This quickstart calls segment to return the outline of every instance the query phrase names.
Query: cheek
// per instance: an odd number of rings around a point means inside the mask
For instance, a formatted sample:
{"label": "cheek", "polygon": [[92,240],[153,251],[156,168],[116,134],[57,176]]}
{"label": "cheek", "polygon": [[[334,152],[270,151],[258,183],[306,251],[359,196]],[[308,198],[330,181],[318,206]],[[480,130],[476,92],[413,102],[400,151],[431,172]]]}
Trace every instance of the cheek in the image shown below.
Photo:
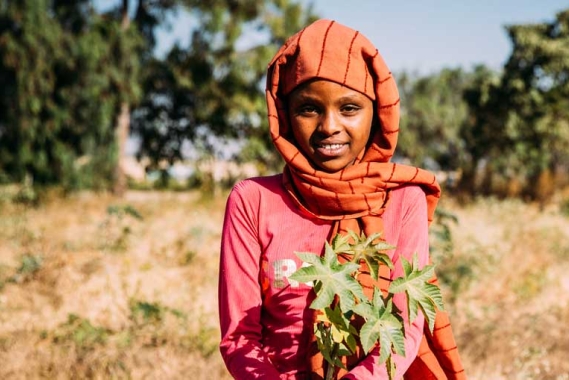
{"label": "cheek", "polygon": [[362,118],[359,123],[355,124],[352,130],[355,137],[356,136],[359,145],[366,145],[370,137],[372,129],[372,118]]}
{"label": "cheek", "polygon": [[311,135],[311,131],[309,127],[302,123],[298,123],[293,121],[291,125],[293,136],[297,144],[302,147],[308,147]]}
{"label": "cheek", "polygon": [[366,128],[364,128],[364,132],[363,132],[366,143],[369,141],[373,132],[374,119],[374,115],[373,112],[369,112],[371,113],[367,116],[365,123]]}
{"label": "cheek", "polygon": [[373,132],[373,125],[370,119],[370,123],[369,123],[367,128],[365,132],[365,137],[366,143],[370,140],[371,136],[371,135]]}

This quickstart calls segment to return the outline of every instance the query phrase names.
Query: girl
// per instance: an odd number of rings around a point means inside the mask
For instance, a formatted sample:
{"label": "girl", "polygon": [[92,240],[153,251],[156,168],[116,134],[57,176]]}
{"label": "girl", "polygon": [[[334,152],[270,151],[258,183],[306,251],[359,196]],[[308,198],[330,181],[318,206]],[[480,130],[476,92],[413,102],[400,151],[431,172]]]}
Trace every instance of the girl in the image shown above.
{"label": "girl", "polygon": [[[429,263],[428,226],[441,192],[433,174],[423,170],[389,162],[394,152],[399,130],[399,98],[395,81],[377,50],[361,33],[329,20],[319,20],[290,38],[269,64],[266,93],[270,131],[275,146],[286,162],[283,173],[274,176],[249,179],[236,184],[228,199],[222,237],[219,288],[219,310],[222,335],[220,349],[229,372],[237,379],[322,379],[325,363],[315,347],[313,332],[313,311],[308,307],[315,297],[311,287],[288,279],[302,264],[294,252],[323,252],[324,241],[349,230],[368,235],[381,231],[384,239],[397,248],[389,254],[396,268],[386,275],[387,280],[399,277],[402,272],[400,256],[410,259],[417,252],[421,266]],[[424,318],[420,315],[409,325],[406,320],[405,358],[394,354],[398,378],[430,379],[465,378],[446,314],[438,312],[434,335],[424,332]],[[365,355],[359,352],[347,360],[348,371],[338,372],[337,379],[387,379],[386,367],[378,363],[378,348]],[[405,295],[396,295],[393,302],[407,317]],[[371,290],[375,285],[385,288],[386,284],[373,284],[369,276],[361,276],[357,279]]]}

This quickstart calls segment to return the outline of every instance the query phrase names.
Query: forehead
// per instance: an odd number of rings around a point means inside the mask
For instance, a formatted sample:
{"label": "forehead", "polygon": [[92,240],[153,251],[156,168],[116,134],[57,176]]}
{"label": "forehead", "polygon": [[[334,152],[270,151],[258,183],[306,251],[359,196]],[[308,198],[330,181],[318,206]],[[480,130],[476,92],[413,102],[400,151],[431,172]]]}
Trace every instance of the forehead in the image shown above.
{"label": "forehead", "polygon": [[353,98],[355,101],[359,99],[372,101],[366,95],[349,87],[330,80],[320,79],[319,78],[302,83],[291,92],[287,98],[292,101],[297,100],[317,98],[331,100],[347,98]]}

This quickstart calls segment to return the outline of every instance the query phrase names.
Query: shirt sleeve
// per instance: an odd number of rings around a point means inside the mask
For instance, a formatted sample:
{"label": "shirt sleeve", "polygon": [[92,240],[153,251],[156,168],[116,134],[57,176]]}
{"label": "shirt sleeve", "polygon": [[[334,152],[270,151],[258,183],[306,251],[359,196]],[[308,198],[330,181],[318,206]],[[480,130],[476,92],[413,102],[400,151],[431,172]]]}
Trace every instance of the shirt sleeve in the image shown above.
{"label": "shirt sleeve", "polygon": [[227,203],[222,233],[218,294],[221,333],[220,352],[229,371],[236,380],[255,379],[279,379],[280,375],[272,364],[262,348],[262,327],[260,322],[262,299],[259,277],[261,249],[258,238],[258,221],[259,193],[253,188],[240,183],[230,193]]}
{"label": "shirt sleeve", "polygon": [[[394,223],[400,222],[401,226],[397,242],[388,242],[396,246],[392,259],[395,268],[391,273],[392,280],[403,275],[403,270],[400,258],[404,256],[407,261],[411,261],[414,254],[418,255],[420,268],[429,263],[429,244],[427,210],[426,198],[422,190],[418,187],[405,187],[401,205],[397,205],[394,210],[395,214],[393,219]],[[417,355],[423,334],[424,322],[424,317],[421,312],[409,326],[408,319],[408,309],[405,294],[396,294],[394,298],[394,304],[401,310],[405,325],[405,357],[396,354],[392,356],[396,366],[396,372],[395,379],[401,379]],[[379,348],[374,348],[367,357],[347,374],[343,379],[371,380],[388,379],[387,371],[385,364],[379,365]]]}

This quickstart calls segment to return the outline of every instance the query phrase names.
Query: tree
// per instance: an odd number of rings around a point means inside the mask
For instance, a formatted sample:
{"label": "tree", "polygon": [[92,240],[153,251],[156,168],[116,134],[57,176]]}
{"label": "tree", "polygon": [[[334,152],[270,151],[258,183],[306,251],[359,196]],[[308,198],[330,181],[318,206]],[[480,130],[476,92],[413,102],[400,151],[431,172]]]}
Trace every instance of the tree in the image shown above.
{"label": "tree", "polygon": [[397,77],[401,98],[401,128],[404,132],[401,136],[398,145],[398,155],[408,158],[415,164],[425,166],[431,169],[456,170],[460,166],[463,147],[459,132],[466,119],[467,113],[467,107],[461,96],[470,80],[470,74],[459,69],[443,69],[438,73],[416,78],[404,72]]}
{"label": "tree", "polygon": [[[138,0],[135,13],[134,20],[130,20],[130,13],[129,0],[121,0],[116,10],[110,12],[108,16],[115,14],[115,18],[120,19],[120,38],[128,40],[129,29],[131,28],[131,21],[134,21],[135,27],[144,38],[145,43],[138,52],[136,51],[137,64],[144,66],[144,63],[148,61],[156,42],[154,32],[156,27],[162,22],[167,11],[173,9],[179,1],[175,0]],[[114,193],[118,195],[122,195],[127,187],[126,175],[124,171],[124,161],[126,158],[126,145],[130,134],[131,114],[131,105],[127,96],[123,96],[121,100],[120,106],[116,120],[115,135],[117,150],[118,161],[115,168],[113,188]],[[139,82],[138,71],[131,73],[136,76],[131,79],[135,82]],[[121,94],[126,95],[123,88]],[[125,73],[130,71],[126,68]]]}
{"label": "tree", "polygon": [[488,183],[483,184],[480,180],[480,165],[485,163],[489,166],[491,161],[495,166],[500,157],[500,153],[506,141],[503,125],[507,110],[505,106],[500,100],[503,96],[501,92],[500,81],[500,73],[493,71],[482,64],[474,68],[471,82],[466,86],[462,94],[462,98],[467,106],[467,117],[460,129],[459,133],[463,146],[463,158],[460,165],[462,173],[458,187],[460,192],[464,194],[473,194],[477,193],[488,194],[493,192]]}
{"label": "tree", "polygon": [[0,103],[3,111],[0,115],[0,172],[4,181],[21,181],[26,177],[41,185],[61,184],[68,189],[85,187],[106,188],[111,186],[116,160],[116,149],[114,133],[114,121],[121,101],[137,97],[137,86],[135,80],[138,61],[135,52],[141,41],[136,31],[123,34],[119,23],[108,20],[95,13],[88,0],[63,1],[28,0],[3,4],[0,8],[0,88]]}
{"label": "tree", "polygon": [[[263,90],[263,79],[267,64],[279,45],[286,38],[314,19],[311,11],[305,12],[300,4],[282,0],[263,1],[257,0],[236,1],[230,0],[216,0],[208,3],[188,0],[184,3],[194,25],[190,46],[186,49],[175,46],[164,60],[153,59],[148,62],[144,83],[145,96],[141,104],[134,112],[134,129],[141,137],[141,149],[138,155],[150,157],[155,167],[162,161],[171,162],[184,158],[184,148],[191,143],[194,149],[201,148],[203,154],[223,154],[229,140],[242,147],[243,158],[259,159],[269,166],[275,161],[275,155],[268,154],[269,140],[265,106]],[[248,37],[262,41],[254,44],[247,43]]]}
{"label": "tree", "polygon": [[48,162],[50,158],[46,151],[36,154],[37,145],[50,143],[46,135],[49,130],[41,128],[44,120],[58,111],[55,103],[43,109],[42,100],[53,93],[56,79],[53,74],[54,61],[61,58],[60,42],[62,31],[57,22],[45,16],[46,2],[41,2],[27,12],[25,4],[2,4],[0,28],[0,55],[1,59],[0,80],[0,160],[2,179],[6,181],[12,178],[22,181],[32,164],[39,178],[49,177]]}
{"label": "tree", "polygon": [[553,188],[553,184],[541,183],[541,187],[536,185],[549,172],[557,170],[566,172],[569,165],[569,9],[558,13],[552,22],[523,25],[511,25],[506,28],[513,45],[512,52],[504,68],[499,101],[507,106],[504,128],[508,144],[504,147],[508,153],[508,166],[515,169],[516,175],[522,179],[525,185],[525,195],[534,199],[544,196],[540,193],[545,185]]}

